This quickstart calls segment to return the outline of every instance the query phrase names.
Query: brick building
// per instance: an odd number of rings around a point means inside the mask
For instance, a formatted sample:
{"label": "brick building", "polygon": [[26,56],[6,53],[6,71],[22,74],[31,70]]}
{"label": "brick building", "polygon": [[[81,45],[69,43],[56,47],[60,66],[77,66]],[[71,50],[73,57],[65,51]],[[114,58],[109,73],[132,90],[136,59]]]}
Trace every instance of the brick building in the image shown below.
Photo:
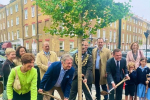
{"label": "brick building", "polygon": [[[38,7],[38,6],[34,5],[34,0],[12,0],[14,1],[4,7],[4,5],[0,5],[0,42],[11,42],[14,49],[21,45],[26,46],[27,50],[35,54],[39,51],[43,50],[42,49],[42,43],[47,40],[50,44],[50,50],[57,52],[58,55],[62,55],[60,54],[66,52],[73,48],[77,48],[77,38],[64,37],[54,36],[50,35],[49,33],[45,33],[44,28],[45,27],[50,27],[52,19],[51,20],[50,16],[44,15],[43,14]],[[134,15],[134,16],[130,17],[125,20],[124,18],[122,19],[121,36],[121,49],[124,50],[129,50],[129,46],[130,46],[132,42],[137,41],[140,45],[141,49],[145,48],[145,39],[144,32],[148,30],[149,29],[150,31],[150,22],[139,17]],[[106,47],[112,50],[118,47],[119,26],[119,21],[110,24],[109,26],[102,29],[97,29],[97,34],[91,35],[89,31],[90,36],[88,40],[91,46],[94,46],[97,38],[101,37],[103,38],[105,42],[104,47]],[[150,42],[148,38],[148,46]],[[64,29],[62,28],[64,27],[60,26],[58,27]],[[93,24],[95,20],[93,20],[92,23]]]}

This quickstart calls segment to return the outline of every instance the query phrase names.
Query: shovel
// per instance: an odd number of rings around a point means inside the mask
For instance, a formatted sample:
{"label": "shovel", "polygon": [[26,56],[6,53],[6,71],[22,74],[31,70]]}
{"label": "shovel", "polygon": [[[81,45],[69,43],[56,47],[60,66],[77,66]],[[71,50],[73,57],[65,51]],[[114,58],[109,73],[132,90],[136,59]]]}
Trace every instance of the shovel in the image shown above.
{"label": "shovel", "polygon": [[[111,91],[115,89],[116,88],[112,88],[112,89],[107,92],[108,91],[103,91],[102,90],[101,95],[106,95],[110,94]],[[118,87],[120,85],[124,82],[128,80],[130,80],[125,78],[115,86]]]}
{"label": "shovel", "polygon": [[40,91],[40,94],[49,96],[57,100],[63,100],[52,95],[45,93],[41,93]]}
{"label": "shovel", "polygon": [[[88,86],[87,83],[83,82],[85,84],[86,88],[88,91],[92,99],[92,95]],[[83,81],[83,80],[82,79],[82,81]]]}

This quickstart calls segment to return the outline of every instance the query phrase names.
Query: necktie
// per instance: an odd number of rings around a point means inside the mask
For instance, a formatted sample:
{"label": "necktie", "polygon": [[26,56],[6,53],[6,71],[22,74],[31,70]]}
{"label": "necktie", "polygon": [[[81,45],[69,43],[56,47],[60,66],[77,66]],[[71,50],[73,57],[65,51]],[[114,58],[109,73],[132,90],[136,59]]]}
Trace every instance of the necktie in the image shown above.
{"label": "necktie", "polygon": [[119,83],[120,81],[120,70],[119,65],[119,61],[117,61],[116,72],[116,82]]}

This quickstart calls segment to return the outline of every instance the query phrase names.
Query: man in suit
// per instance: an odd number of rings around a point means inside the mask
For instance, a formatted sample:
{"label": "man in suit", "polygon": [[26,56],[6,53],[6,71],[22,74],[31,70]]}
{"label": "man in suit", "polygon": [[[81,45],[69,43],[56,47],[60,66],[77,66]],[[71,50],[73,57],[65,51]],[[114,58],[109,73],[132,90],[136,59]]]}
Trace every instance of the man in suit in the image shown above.
{"label": "man in suit", "polygon": [[[48,69],[44,75],[44,76],[40,84],[40,87],[38,91],[39,93],[43,92],[44,89],[45,93],[52,94],[54,90],[57,90],[62,100],[68,100],[70,92],[71,85],[74,72],[74,68],[72,66],[73,58],[68,54],[64,54],[61,59],[61,62],[55,62],[50,65]],[[44,96],[43,100],[50,100],[51,97],[49,96],[44,95]]]}
{"label": "man in suit", "polygon": [[[106,87],[107,82],[107,78],[105,77],[107,77],[106,70],[106,63],[109,58],[111,58],[111,51],[108,49],[104,47],[103,46],[104,42],[103,38],[99,38],[98,37],[97,42],[98,47],[94,49],[93,49],[92,53],[93,61],[93,72],[94,80],[96,91],[96,99],[99,100],[101,99],[100,92],[100,84],[102,88],[104,91],[107,91],[107,85]],[[107,100],[108,99],[108,95],[105,95],[104,98],[104,100]]]}
{"label": "man in suit", "polygon": [[[50,52],[49,42],[44,42],[42,45],[43,50],[37,54],[36,61],[35,62],[38,67],[39,67],[40,71],[40,79],[42,80],[43,77],[48,68],[51,64],[52,63],[56,61],[58,61],[57,54],[55,52],[51,51]],[[42,95],[38,94],[38,100],[42,100],[39,98],[43,98]],[[51,100],[54,100],[52,97]]]}
{"label": "man in suit", "polygon": [[123,81],[124,75],[127,79],[131,79],[130,78],[128,75],[128,73],[126,63],[126,59],[122,58],[122,54],[120,49],[115,49],[113,52],[113,58],[111,58],[107,61],[107,65],[106,69],[107,73],[107,79],[109,87],[109,89],[114,88],[116,88],[116,99],[114,99],[114,89],[109,96],[109,100],[122,100],[122,94],[123,86],[123,82],[120,86],[116,87],[116,83],[117,85],[122,79]]}
{"label": "man in suit", "polygon": [[[82,41],[82,74],[83,80],[82,85],[82,89],[85,95],[86,99],[87,100],[92,100],[92,98],[90,94],[85,85],[84,83],[83,85],[83,82],[88,83],[86,82],[91,83],[92,83],[92,78],[89,78],[90,74],[92,74],[92,56],[86,53],[85,47]],[[78,90],[78,53],[76,53],[73,58],[74,58],[73,65],[74,69],[75,67],[75,72],[73,77],[73,81],[71,86],[71,90],[69,98],[69,100],[76,100],[76,98]],[[91,89],[91,85],[92,86],[91,84],[89,87],[88,85],[89,89]]]}
{"label": "man in suit", "polygon": [[[92,86],[93,76],[92,70],[89,74],[89,75],[87,79],[87,84],[90,90],[91,90]],[[87,50],[89,45],[87,41],[83,41],[82,44],[84,45],[85,49],[85,53],[89,54],[89,52]]]}

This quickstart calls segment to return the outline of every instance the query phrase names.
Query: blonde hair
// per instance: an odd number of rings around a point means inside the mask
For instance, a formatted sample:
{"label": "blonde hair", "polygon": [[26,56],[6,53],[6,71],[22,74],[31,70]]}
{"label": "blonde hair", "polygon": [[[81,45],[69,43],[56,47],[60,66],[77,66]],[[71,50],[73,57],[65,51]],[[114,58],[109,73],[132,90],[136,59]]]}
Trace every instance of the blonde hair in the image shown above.
{"label": "blonde hair", "polygon": [[132,46],[136,43],[138,47],[137,49],[139,49],[139,44],[137,42],[133,42],[132,44],[131,42],[130,48],[132,51]]}
{"label": "blonde hair", "polygon": [[8,48],[5,50],[5,54],[8,55],[13,52],[17,52],[12,48]]}
{"label": "blonde hair", "polygon": [[128,70],[129,70],[131,66],[134,66],[134,71],[135,69],[135,63],[131,62],[129,62],[127,66]]}

